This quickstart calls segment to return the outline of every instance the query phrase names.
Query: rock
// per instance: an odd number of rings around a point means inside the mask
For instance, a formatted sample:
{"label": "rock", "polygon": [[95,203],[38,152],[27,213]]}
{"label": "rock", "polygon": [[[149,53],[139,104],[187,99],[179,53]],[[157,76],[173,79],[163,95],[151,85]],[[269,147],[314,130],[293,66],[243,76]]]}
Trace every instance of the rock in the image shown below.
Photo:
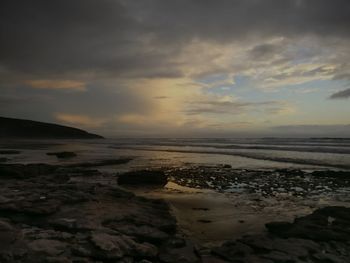
{"label": "rock", "polygon": [[297,192],[302,192],[305,190],[303,188],[299,187],[292,187],[291,189]]}
{"label": "rock", "polygon": [[52,225],[55,229],[59,229],[67,231],[76,231],[78,230],[77,221],[76,219],[70,218],[55,218],[49,221],[50,225]]}
{"label": "rock", "polygon": [[55,156],[60,159],[64,159],[76,157],[77,155],[77,154],[73,152],[69,152],[65,151],[66,152],[57,152],[47,153],[47,155],[51,156]]}
{"label": "rock", "polygon": [[265,252],[260,254],[264,254],[267,252],[272,251],[278,251],[288,255],[295,258],[300,258],[305,257],[311,252],[315,251],[320,250],[320,246],[319,246],[314,242],[309,240],[289,238],[290,239],[283,239],[275,237],[267,236],[262,236],[256,235],[258,236],[245,237],[239,240],[241,242],[247,245],[257,251]]}
{"label": "rock", "polygon": [[133,255],[137,256],[135,257],[138,258],[150,258],[148,259],[156,258],[158,254],[158,249],[154,245],[144,242],[146,243],[138,244],[136,247]]}
{"label": "rock", "polygon": [[212,250],[212,253],[221,257],[226,260],[233,261],[237,260],[235,261],[241,260],[250,255],[253,254],[253,249],[247,245],[244,244],[238,241],[230,241],[226,242],[221,246]]}
{"label": "rock", "polygon": [[55,174],[55,173],[58,168],[57,166],[44,164],[30,164],[26,165],[22,165],[20,168],[20,169],[27,178],[30,177],[42,176],[41,175],[47,176],[51,174]]}
{"label": "rock", "polygon": [[57,168],[58,167],[50,165],[42,164],[30,164],[26,165],[18,164],[0,164],[0,178],[16,179],[20,179],[24,178],[33,177],[39,176],[44,174],[53,173]]}
{"label": "rock", "polygon": [[153,170],[143,170],[139,171],[134,171],[125,173],[118,176],[118,184],[123,185],[143,186],[146,185],[159,186],[164,187],[167,182],[167,177],[163,171]]}
{"label": "rock", "polygon": [[[339,241],[350,241],[350,208],[338,207],[327,207],[325,208],[319,209],[310,215],[295,219],[294,223],[277,222],[266,224],[267,229],[272,233],[278,236],[286,238],[291,237],[295,237],[308,239],[316,241],[328,241],[332,240]],[[330,223],[330,218],[332,218],[332,223]]]}
{"label": "rock", "polygon": [[[246,236],[238,240],[225,242],[221,247],[210,249],[198,251],[193,244],[176,234],[176,222],[169,212],[169,208],[166,202],[161,200],[150,200],[144,197],[139,197],[119,188],[113,175],[102,175],[103,179],[110,183],[97,183],[93,180],[72,180],[86,171],[76,167],[41,165],[9,165],[1,164],[0,169],[5,169],[10,176],[2,176],[2,186],[0,200],[0,262],[32,262],[33,257],[36,262],[141,262],[198,262],[201,253],[207,253],[202,262],[349,262],[350,240],[348,239],[350,222],[349,209],[338,207],[330,207],[317,210],[311,215],[295,219],[294,223],[278,222],[267,224],[269,232],[262,235]],[[189,182],[197,187],[202,184],[208,186],[206,179],[211,178],[215,187],[230,185],[230,177],[239,185],[244,184],[247,190],[258,189],[271,196],[282,185],[286,191],[298,186],[304,189],[310,188],[304,182],[304,176],[294,177],[292,182],[282,184],[280,181],[289,180],[289,176],[284,176],[281,170],[278,176],[267,173],[266,180],[272,180],[264,185],[259,186],[261,174],[246,170],[244,176],[235,171],[233,175],[226,169],[227,177],[214,184],[220,177],[215,171],[222,173],[225,170],[217,166],[210,173],[203,167],[192,172],[184,171],[183,182]],[[267,201],[258,194],[253,192],[247,204],[253,207],[263,206]],[[196,213],[203,214],[202,223],[210,223],[205,216],[205,207],[190,206]],[[99,171],[95,170],[88,174],[98,177],[102,177]],[[326,182],[314,183],[313,189],[318,185],[327,186]],[[138,173],[136,181],[142,177]]]}
{"label": "rock", "polygon": [[7,222],[2,220],[0,220],[0,232],[6,232],[13,231],[13,227]]}
{"label": "rock", "polygon": [[50,263],[72,263],[72,260],[68,259],[70,258],[64,257],[46,257],[45,260],[45,262]]}
{"label": "rock", "polygon": [[297,262],[299,261],[298,258],[296,258],[287,253],[286,253],[279,251],[272,251],[262,256],[262,258],[267,259],[272,261],[270,262]]}
{"label": "rock", "polygon": [[333,255],[328,253],[322,252],[320,252],[313,255],[314,262],[324,262],[337,263],[341,263],[350,262],[348,261],[344,261],[344,259],[343,258],[336,255]]}
{"label": "rock", "polygon": [[272,233],[278,235],[280,234],[281,235],[280,233],[284,233],[290,229],[291,229],[292,225],[292,223],[286,222],[272,222],[265,224],[265,227]]}
{"label": "rock", "polygon": [[120,198],[131,198],[135,197],[135,194],[131,192],[123,190],[124,189],[117,188],[113,188],[111,192],[111,194],[113,197]]}
{"label": "rock", "polygon": [[173,248],[180,248],[186,246],[186,240],[182,238],[174,237],[176,238],[172,238],[167,241],[167,246]]}
{"label": "rock", "polygon": [[209,208],[195,207],[193,208],[192,209],[192,210],[201,211],[206,211],[211,210]]}
{"label": "rock", "polygon": [[40,204],[35,203],[25,204],[24,205],[17,208],[18,210],[18,212],[23,212],[32,215],[49,215],[54,213],[57,212],[62,204],[62,202],[58,200],[50,199],[52,200],[45,200],[45,201],[40,203]]}
{"label": "rock", "polygon": [[112,222],[106,225],[112,229],[116,230],[123,234],[136,237],[139,240],[143,242],[160,243],[167,240],[170,236],[168,234],[154,227],[146,225],[137,226],[137,225],[121,223],[114,223]]}
{"label": "rock", "polygon": [[0,150],[0,154],[5,155],[14,155],[19,154],[22,152],[15,150]]}
{"label": "rock", "polygon": [[[107,220],[102,224],[113,229],[118,227],[120,225],[129,225],[131,224],[138,227],[143,226],[149,226],[171,235],[175,234],[176,230],[176,221],[169,213],[167,205],[166,207],[157,208],[153,208],[152,210],[154,214],[149,214],[144,212],[142,213],[137,213],[133,215],[122,217],[117,217],[113,219]],[[154,201],[156,200],[151,200]]]}
{"label": "rock", "polygon": [[259,195],[266,197],[275,197],[310,196],[320,195],[315,189],[317,185],[322,185],[322,192],[333,192],[342,187],[350,187],[350,183],[348,171],[317,171],[313,173],[300,170],[286,169],[278,169],[271,171],[247,170],[236,170],[220,169],[223,165],[211,167],[207,166],[203,170],[201,166],[194,166],[178,168],[174,168],[168,171],[169,176],[178,184],[194,188],[208,188],[220,191],[248,193],[259,193]]}
{"label": "rock", "polygon": [[28,244],[29,249],[33,250],[34,252],[38,252],[43,253],[47,255],[54,256],[61,254],[65,251],[66,247],[66,244],[60,241],[56,240],[43,239],[39,239],[33,241]]}
{"label": "rock", "polygon": [[44,229],[32,227],[31,229],[25,229],[24,233],[27,238],[30,239],[48,239],[52,240],[69,241],[73,238],[73,234],[70,234],[66,232],[63,232],[50,229]]}
{"label": "rock", "polygon": [[190,241],[186,241],[184,246],[180,247],[174,247],[170,245],[165,247],[160,253],[159,255],[159,259],[163,262],[168,263],[175,263],[179,262],[188,263],[197,263],[201,261],[197,255],[196,250],[194,246]]}
{"label": "rock", "polygon": [[197,220],[197,222],[202,223],[209,223],[213,222],[210,220],[204,219],[201,219]]}
{"label": "rock", "polygon": [[229,261],[224,260],[220,258],[216,257],[212,255],[201,255],[201,262],[204,263],[228,263]]}
{"label": "rock", "polygon": [[235,241],[231,241],[225,242],[221,247],[212,249],[213,254],[231,262],[305,262],[301,259],[311,258],[314,252],[323,250],[320,246],[312,241],[300,239],[282,239],[270,236],[258,235],[253,236],[247,236]]}
{"label": "rock", "polygon": [[91,238],[92,243],[99,249],[98,257],[105,259],[119,259],[125,256],[132,256],[139,257],[152,258],[156,257],[158,252],[156,247],[150,244],[146,243],[139,244],[134,241],[131,237],[123,235],[111,235],[106,233],[100,232],[93,232]]}
{"label": "rock", "polygon": [[92,242],[97,248],[101,250],[103,258],[111,259],[114,258],[121,258],[125,255],[129,254],[133,251],[132,250],[131,246],[134,244],[133,240],[125,236],[123,237],[117,236],[113,236],[106,233],[93,233],[91,237]]}
{"label": "rock", "polygon": [[18,231],[8,222],[4,220],[0,220],[0,250],[6,249],[8,247],[16,240],[18,233]]}
{"label": "rock", "polygon": [[[80,181],[69,180],[74,176],[85,171],[74,167],[68,167],[32,164],[28,165],[0,165],[0,169],[7,172],[1,174],[2,185],[0,200],[0,262],[8,263],[17,262],[31,263],[36,262],[118,262],[131,263],[146,260],[153,262],[159,262],[159,250],[166,246],[170,246],[168,241],[173,239],[176,233],[176,221],[170,213],[168,204],[162,200],[154,200],[140,197],[119,188],[113,175],[104,175],[112,184],[100,184],[86,180]],[[95,175],[100,177],[102,173],[95,171]],[[175,249],[185,247],[179,244]]]}
{"label": "rock", "polygon": [[92,167],[107,166],[116,165],[125,164],[131,161],[133,159],[129,158],[119,158],[121,159],[116,159],[102,160],[94,162],[79,163],[70,165],[70,167]]}
{"label": "rock", "polygon": [[293,223],[283,222],[273,222],[266,225],[270,234],[245,236],[239,240],[225,242],[221,247],[211,249],[213,254],[231,262],[340,262],[350,262],[350,227],[350,208],[340,207],[326,207],[315,211],[309,215],[295,219]]}
{"label": "rock", "polygon": [[23,172],[19,169],[17,169],[17,166],[13,165],[10,166],[6,165],[0,165],[0,178],[5,178],[14,179],[18,178],[18,179],[23,177],[24,176]]}
{"label": "rock", "polygon": [[315,171],[311,173],[312,175],[313,176],[321,178],[324,177],[331,177],[339,179],[349,179],[350,177],[350,171],[334,171],[326,170],[328,171],[321,170],[319,171]]}

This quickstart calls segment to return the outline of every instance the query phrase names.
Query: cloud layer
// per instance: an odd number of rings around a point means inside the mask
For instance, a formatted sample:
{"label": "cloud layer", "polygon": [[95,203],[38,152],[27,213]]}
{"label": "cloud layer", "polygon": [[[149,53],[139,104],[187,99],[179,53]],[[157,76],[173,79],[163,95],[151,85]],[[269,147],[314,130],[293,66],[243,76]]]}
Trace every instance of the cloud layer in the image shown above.
{"label": "cloud layer", "polygon": [[[309,84],[320,81],[344,84],[350,82],[350,2],[346,0],[241,0],[143,0],[35,0],[31,1],[5,0],[0,2],[0,106],[2,113],[15,117],[24,117],[88,127],[109,134],[133,131],[138,134],[144,132],[166,132],[178,130],[191,132],[198,129],[235,131],[243,129],[260,130],[270,125],[287,125],[296,118],[301,122],[309,121],[298,115],[298,107],[307,102],[288,95],[289,90],[299,85],[303,89],[300,93],[307,94],[307,90],[319,90]],[[338,92],[339,88],[329,85],[322,98],[349,98],[349,89]],[[278,96],[272,95],[283,90],[288,90]],[[239,79],[247,80],[243,85]],[[272,94],[271,98],[263,93]]]}

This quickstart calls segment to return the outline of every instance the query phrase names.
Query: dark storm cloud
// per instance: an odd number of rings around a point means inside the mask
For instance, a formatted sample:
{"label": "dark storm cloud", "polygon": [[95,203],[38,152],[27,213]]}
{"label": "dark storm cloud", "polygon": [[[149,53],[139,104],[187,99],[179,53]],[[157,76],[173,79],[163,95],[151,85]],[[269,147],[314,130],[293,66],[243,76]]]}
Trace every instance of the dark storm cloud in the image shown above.
{"label": "dark storm cloud", "polygon": [[[142,1],[94,0],[35,0],[31,1],[17,0],[2,0],[0,6],[0,64],[11,72],[38,76],[83,73],[111,74],[118,76],[145,77],[177,77],[183,75],[171,58],[176,55],[183,45],[194,38],[213,41],[227,41],[238,40],[248,35],[274,35],[281,36],[311,34],[323,36],[330,35],[337,37],[349,37],[350,15],[350,1],[344,0],[233,0],[208,1],[204,0],[146,0]],[[261,46],[253,52],[261,55],[272,50],[267,46]]]}
{"label": "dark storm cloud", "polygon": [[335,93],[330,96],[330,99],[346,99],[350,98],[350,87],[349,89],[343,90]]}
{"label": "dark storm cloud", "polygon": [[[61,76],[68,73],[96,73],[104,75],[109,73],[128,74],[135,76],[142,74],[150,78],[155,74],[163,76],[175,76],[181,74],[177,72],[166,72],[163,67],[158,66],[159,62],[165,58],[162,52],[147,51],[143,47],[144,26],[129,16],[128,10],[117,1],[109,0],[59,0],[47,1],[43,0],[25,1],[14,0],[9,1],[2,1],[0,5],[0,31],[1,35],[0,48],[0,64],[7,69],[26,74]],[[153,68],[152,73],[147,69]]]}
{"label": "dark storm cloud", "polygon": [[46,72],[47,70],[59,73],[71,68],[78,69],[82,67],[87,68],[86,62],[95,62],[90,66],[93,68],[103,56],[103,50],[93,48],[95,47],[103,47],[105,40],[109,46],[111,41],[106,33],[108,32],[117,34],[122,31],[120,25],[127,24],[127,19],[124,17],[122,8],[117,2],[107,1],[103,1],[102,5],[97,3],[97,1],[44,1],[39,0],[33,1],[24,1],[13,0],[9,1],[2,1],[0,10],[1,32],[1,40],[0,44],[1,56],[1,62],[11,69],[21,70],[25,72]]}
{"label": "dark storm cloud", "polygon": [[350,22],[349,14],[350,8],[350,3],[346,0],[337,0],[333,1],[323,0],[224,0],[217,1],[207,0],[183,0],[173,1],[155,0],[153,1],[143,1],[142,8],[139,14],[145,22],[165,40],[181,35],[183,37],[190,37],[208,38],[222,40],[236,38],[242,35],[261,34],[274,34],[281,35],[310,33],[321,34],[349,35],[348,27]]}

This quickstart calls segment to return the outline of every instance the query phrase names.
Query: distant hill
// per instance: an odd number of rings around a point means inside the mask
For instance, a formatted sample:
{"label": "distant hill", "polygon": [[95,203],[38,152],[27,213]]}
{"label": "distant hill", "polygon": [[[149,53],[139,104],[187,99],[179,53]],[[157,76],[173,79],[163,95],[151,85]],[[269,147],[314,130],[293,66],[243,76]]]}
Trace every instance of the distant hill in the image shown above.
{"label": "distant hill", "polygon": [[104,137],[94,134],[92,134],[80,129],[70,127],[54,124],[40,122],[28,120],[0,117],[0,138],[29,138],[27,139],[36,138],[59,139],[99,139]]}

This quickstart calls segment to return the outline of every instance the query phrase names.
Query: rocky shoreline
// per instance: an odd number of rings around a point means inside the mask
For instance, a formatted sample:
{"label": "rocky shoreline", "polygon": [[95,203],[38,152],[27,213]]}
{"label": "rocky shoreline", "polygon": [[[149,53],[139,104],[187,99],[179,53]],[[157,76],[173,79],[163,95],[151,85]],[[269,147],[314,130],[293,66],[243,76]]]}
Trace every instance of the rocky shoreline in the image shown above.
{"label": "rocky shoreline", "polygon": [[[88,170],[77,168],[69,168],[41,164],[39,165],[0,165],[0,178],[2,186],[0,197],[0,262],[173,262],[181,262],[180,257],[186,257],[192,262],[196,262],[198,258],[191,244],[182,237],[178,235],[176,221],[170,212],[167,204],[161,200],[148,200],[121,189],[111,182],[116,180],[95,170]],[[90,182],[86,177],[95,178],[94,183]]]}
{"label": "rocky shoreline", "polygon": [[[93,169],[93,165],[68,167],[42,164],[0,164],[0,178],[2,189],[0,196],[0,262],[166,262],[203,262],[207,263],[242,262],[350,262],[350,209],[343,207],[328,207],[319,209],[310,215],[295,219],[294,223],[284,222],[267,223],[267,232],[259,235],[249,235],[236,240],[230,240],[215,248],[205,248],[191,242],[189,237],[183,235],[167,203],[162,200],[141,197],[120,188],[115,175],[100,172]],[[141,184],[152,182],[164,184],[164,176],[180,184],[197,188],[207,188],[223,191],[237,188],[232,187],[232,182],[240,185],[239,190],[270,197],[274,197],[282,192],[294,197],[305,198],[316,193],[317,188],[321,193],[333,192],[349,184],[346,172],[318,172],[308,173],[301,171],[278,170],[274,171],[235,171],[229,167],[183,167],[181,168],[165,168],[160,172],[145,171],[129,173],[136,181],[139,176],[152,176],[151,180],[140,180]],[[304,191],[298,191],[296,187],[301,187]]]}
{"label": "rocky shoreline", "polygon": [[291,196],[307,197],[330,193],[346,191],[350,189],[350,171],[334,171],[330,170],[310,171],[306,171],[294,169],[259,170],[233,169],[228,165],[224,166],[192,166],[168,169],[166,171],[173,181],[180,185],[194,188],[207,189],[212,189],[220,192],[233,193],[243,193],[258,194],[264,197],[275,197],[280,195]]}

